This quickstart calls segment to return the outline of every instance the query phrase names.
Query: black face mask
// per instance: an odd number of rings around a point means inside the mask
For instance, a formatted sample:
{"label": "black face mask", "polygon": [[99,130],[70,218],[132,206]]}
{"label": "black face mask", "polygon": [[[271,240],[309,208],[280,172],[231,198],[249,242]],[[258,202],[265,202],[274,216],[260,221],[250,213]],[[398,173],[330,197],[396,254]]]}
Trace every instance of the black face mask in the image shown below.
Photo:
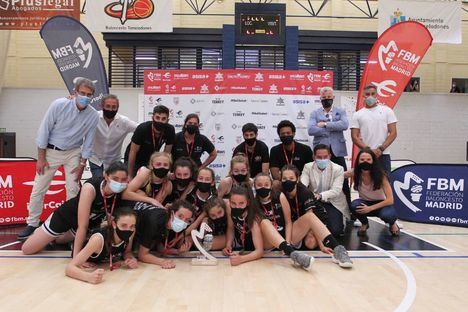
{"label": "black face mask", "polygon": [[288,193],[292,192],[296,186],[297,182],[298,181],[294,181],[288,180],[282,182],[282,187],[283,191],[287,192]]}
{"label": "black face mask", "polygon": [[103,113],[103,115],[104,117],[109,119],[113,119],[117,113],[117,111],[108,110],[104,109],[102,109]]}
{"label": "black face mask", "polygon": [[193,134],[198,133],[199,129],[200,128],[196,125],[187,125],[186,127],[186,131],[190,134],[192,135]]}
{"label": "black face mask", "polygon": [[116,227],[115,229],[117,236],[125,242],[128,243],[129,240],[132,235],[133,235],[134,231],[128,230],[120,230],[119,227]]}
{"label": "black face mask", "polygon": [[256,189],[256,192],[261,198],[265,198],[269,196],[271,192],[271,188],[265,188],[264,187]]}
{"label": "black face mask", "polygon": [[247,177],[247,175],[245,174],[235,174],[237,175],[232,175],[233,178],[236,182],[241,183],[245,181]]}
{"label": "black face mask", "polygon": [[246,144],[249,146],[253,146],[255,144],[256,140],[256,138],[247,138],[249,139],[245,139]]}
{"label": "black face mask", "polygon": [[182,179],[178,178],[175,178],[175,183],[182,188],[184,188],[188,186],[191,181],[191,178]]}
{"label": "black face mask", "polygon": [[293,143],[294,139],[294,136],[281,136],[280,138],[281,142],[285,145],[289,145]]}
{"label": "black face mask", "polygon": [[372,169],[372,164],[371,164],[368,162],[363,162],[358,165],[358,167],[359,169],[364,171],[368,171]]}
{"label": "black face mask", "polygon": [[327,108],[331,107],[333,103],[333,99],[322,99],[321,101],[323,108]]}
{"label": "black face mask", "polygon": [[166,124],[162,122],[157,121],[153,121],[153,125],[156,130],[161,132],[166,128]]}
{"label": "black face mask", "polygon": [[231,216],[237,218],[243,217],[242,216],[246,210],[246,206],[245,208],[241,208],[231,207]]}
{"label": "black face mask", "polygon": [[153,172],[155,176],[161,179],[167,176],[169,169],[161,167],[159,168],[153,168]]}
{"label": "black face mask", "polygon": [[201,192],[206,193],[210,191],[211,187],[211,183],[199,182],[197,182],[197,189]]}

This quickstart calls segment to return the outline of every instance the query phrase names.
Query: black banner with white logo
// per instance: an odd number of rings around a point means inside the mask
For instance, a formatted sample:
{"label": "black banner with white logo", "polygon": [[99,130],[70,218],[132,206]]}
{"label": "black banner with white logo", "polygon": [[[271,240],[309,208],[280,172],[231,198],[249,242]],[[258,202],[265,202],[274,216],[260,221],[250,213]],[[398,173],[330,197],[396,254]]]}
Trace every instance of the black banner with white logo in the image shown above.
{"label": "black banner with white logo", "polygon": [[109,93],[107,78],[101,53],[92,35],[84,25],[72,18],[64,16],[57,16],[48,20],[43,26],[40,32],[41,36],[45,43],[51,56],[53,59],[70,93],[73,91],[74,82],[81,77],[90,79],[95,83],[96,87],[94,97],[91,102],[92,106],[97,109],[101,109],[100,102],[103,96]]}

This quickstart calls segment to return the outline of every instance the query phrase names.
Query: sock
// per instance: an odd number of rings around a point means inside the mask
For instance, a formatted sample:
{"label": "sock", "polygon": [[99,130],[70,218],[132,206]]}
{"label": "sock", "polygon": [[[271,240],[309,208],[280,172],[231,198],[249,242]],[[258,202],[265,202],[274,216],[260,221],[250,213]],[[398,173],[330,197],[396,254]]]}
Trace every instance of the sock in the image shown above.
{"label": "sock", "polygon": [[282,250],[285,254],[289,256],[294,250],[294,248],[289,244],[285,241],[284,241],[279,245],[278,249]]}
{"label": "sock", "polygon": [[324,246],[329,248],[334,249],[335,247],[339,245],[339,244],[333,236],[334,235],[330,234],[324,238],[322,242],[323,242]]}

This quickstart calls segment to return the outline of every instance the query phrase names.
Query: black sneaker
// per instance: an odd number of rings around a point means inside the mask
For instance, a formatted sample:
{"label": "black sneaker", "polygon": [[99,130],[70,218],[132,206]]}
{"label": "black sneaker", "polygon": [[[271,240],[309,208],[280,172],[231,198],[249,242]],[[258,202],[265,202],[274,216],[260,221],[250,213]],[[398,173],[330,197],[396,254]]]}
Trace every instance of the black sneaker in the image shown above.
{"label": "black sneaker", "polygon": [[39,227],[33,227],[35,226],[28,225],[25,229],[18,234],[17,237],[20,240],[24,240],[28,238],[29,236],[33,234],[33,232]]}

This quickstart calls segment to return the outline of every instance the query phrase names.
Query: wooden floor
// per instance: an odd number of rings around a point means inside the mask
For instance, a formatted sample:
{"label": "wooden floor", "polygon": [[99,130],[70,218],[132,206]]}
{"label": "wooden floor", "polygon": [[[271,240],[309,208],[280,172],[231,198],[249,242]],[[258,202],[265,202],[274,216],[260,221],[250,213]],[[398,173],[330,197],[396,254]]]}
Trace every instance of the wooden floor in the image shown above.
{"label": "wooden floor", "polygon": [[20,251],[7,249],[20,244],[4,247],[5,242],[0,243],[0,311],[206,311],[426,311],[467,311],[468,301],[468,229],[403,222],[405,231],[447,250],[414,251],[410,250],[390,251],[397,257],[396,261],[381,251],[358,250],[349,252],[356,266],[350,270],[342,269],[332,263],[329,257],[319,252],[309,252],[317,258],[311,273],[291,266],[289,260],[276,253],[268,253],[264,259],[232,268],[227,259],[220,257],[218,266],[212,267],[191,266],[189,258],[176,259],[177,267],[172,270],[164,270],[152,265],[141,264],[137,270],[119,269],[105,274],[105,281],[99,285],[92,285],[68,278],[63,274],[69,255],[68,251],[48,251],[33,257],[23,256]]}

